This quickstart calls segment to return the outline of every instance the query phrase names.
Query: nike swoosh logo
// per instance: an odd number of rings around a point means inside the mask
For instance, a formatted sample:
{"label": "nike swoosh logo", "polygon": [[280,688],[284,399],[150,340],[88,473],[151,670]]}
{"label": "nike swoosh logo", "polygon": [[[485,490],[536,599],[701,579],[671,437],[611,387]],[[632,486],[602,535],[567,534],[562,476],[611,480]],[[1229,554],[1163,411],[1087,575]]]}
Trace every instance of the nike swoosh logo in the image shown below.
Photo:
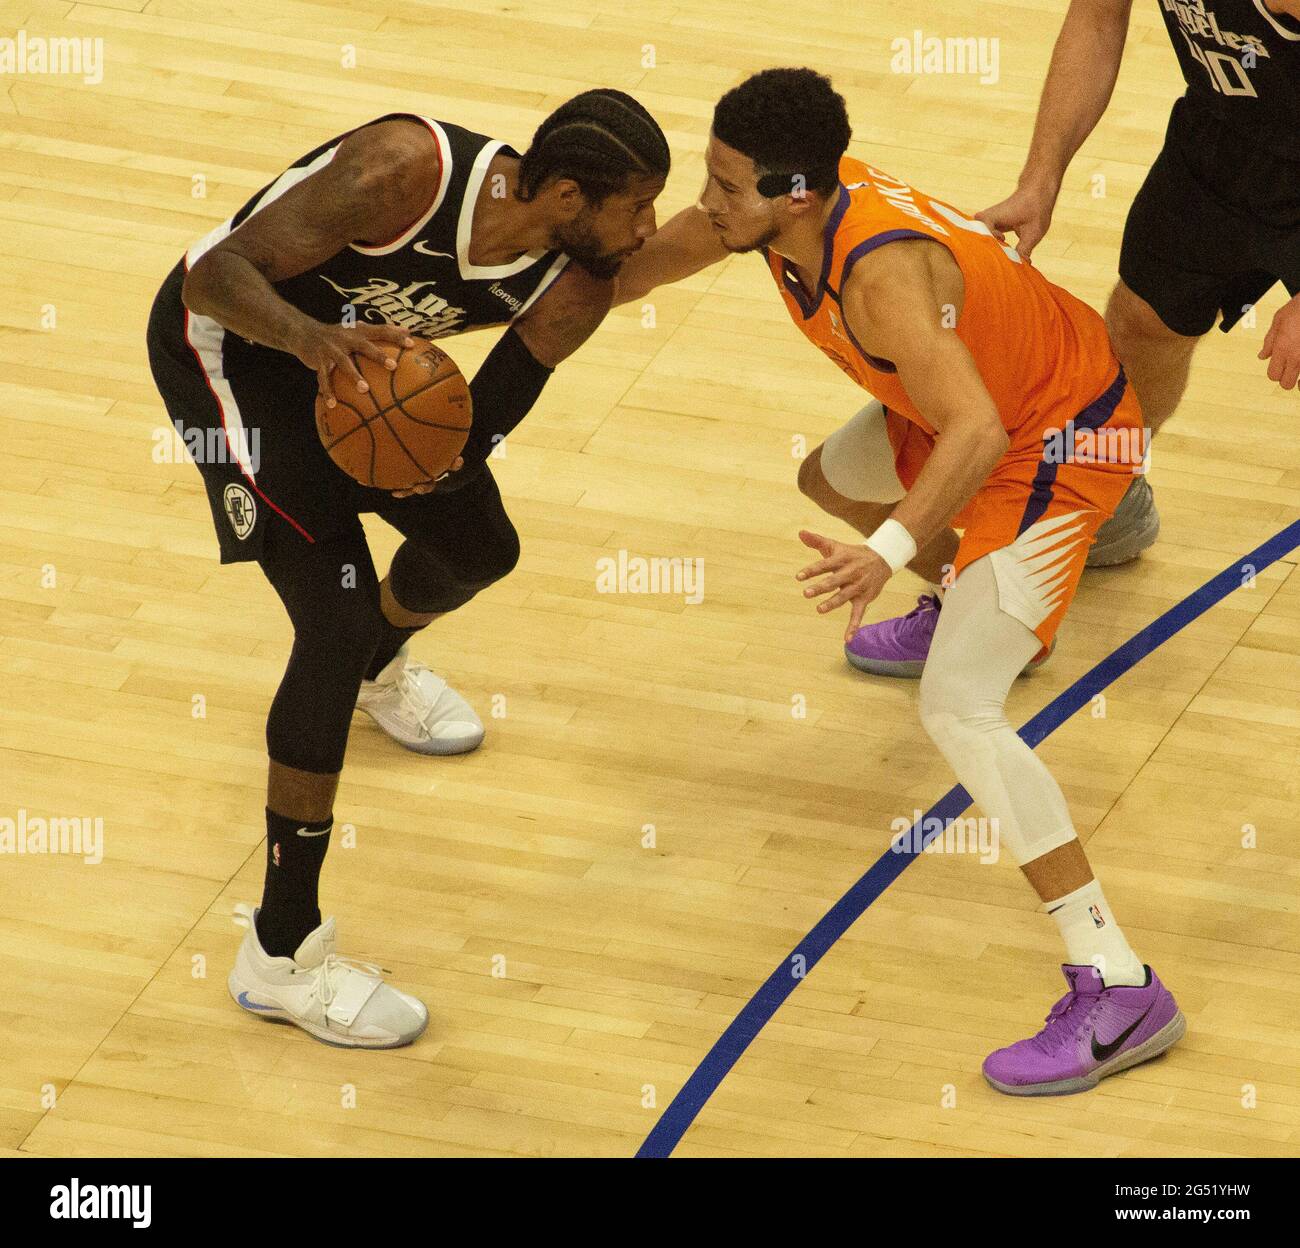
{"label": "nike swoosh logo", "polygon": [[1154,1004],[1130,1026],[1111,1042],[1104,1044],[1099,1044],[1095,1030],[1091,1038],[1091,1049],[1094,1060],[1101,1062],[1112,1056],[1135,1031],[1147,1017],[1154,1008]]}
{"label": "nike swoosh logo", "polygon": [[317,837],[326,835],[332,830],[332,826],[316,831],[310,831],[306,826],[297,829],[296,835],[300,837],[307,838]]}
{"label": "nike swoosh logo", "polygon": [[433,250],[426,246],[425,240],[419,240],[413,244],[413,249],[418,252],[434,257],[455,258],[452,254]]}
{"label": "nike swoosh logo", "polygon": [[249,999],[247,991],[240,993],[236,999],[239,1004],[244,1008],[255,1011],[266,1012],[273,1012],[278,1010],[279,1006],[260,1004]]}

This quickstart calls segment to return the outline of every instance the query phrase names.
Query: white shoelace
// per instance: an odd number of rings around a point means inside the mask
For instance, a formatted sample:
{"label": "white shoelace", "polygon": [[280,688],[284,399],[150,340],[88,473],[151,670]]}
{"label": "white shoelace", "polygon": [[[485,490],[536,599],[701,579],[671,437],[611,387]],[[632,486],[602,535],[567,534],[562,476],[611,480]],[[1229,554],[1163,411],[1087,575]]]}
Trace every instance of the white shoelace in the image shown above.
{"label": "white shoelace", "polygon": [[[427,703],[420,688],[419,678],[424,672],[433,675],[424,665],[408,662],[399,674],[397,684],[402,706],[428,735],[433,735],[432,721],[438,697]],[[442,687],[445,688],[446,682],[442,681]],[[440,687],[438,695],[443,691]],[[434,676],[435,681],[440,679]]]}
{"label": "white shoelace", "polygon": [[[323,1005],[327,1007],[333,1002],[337,995],[336,977],[345,971],[356,971],[382,981],[384,970],[379,966],[328,952],[319,966],[310,968],[295,968],[294,973],[317,976],[316,986]],[[237,925],[251,927],[254,922],[254,908],[246,903],[235,903],[231,916]]]}
{"label": "white shoelace", "polygon": [[334,977],[345,971],[357,971],[381,981],[383,972],[380,967],[354,959],[339,956],[333,953],[327,953],[322,963],[317,967],[305,973],[318,974],[317,989],[321,1002],[326,1007],[332,1004],[338,994]]}

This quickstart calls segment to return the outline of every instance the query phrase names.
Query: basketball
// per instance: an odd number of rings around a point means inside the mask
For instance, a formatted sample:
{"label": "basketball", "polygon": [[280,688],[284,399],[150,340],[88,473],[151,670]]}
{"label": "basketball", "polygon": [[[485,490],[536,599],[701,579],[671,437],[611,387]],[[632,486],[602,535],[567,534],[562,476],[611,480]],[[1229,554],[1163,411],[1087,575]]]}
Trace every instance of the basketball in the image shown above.
{"label": "basketball", "polygon": [[364,356],[353,357],[370,390],[358,390],[350,374],[336,368],[331,377],[337,405],[330,409],[318,394],[315,409],[317,431],[334,464],[363,485],[388,491],[402,491],[434,480],[450,469],[466,443],[473,414],[468,384],[454,361],[434,343],[417,338],[414,348],[380,344],[386,355],[398,362],[395,370]]}

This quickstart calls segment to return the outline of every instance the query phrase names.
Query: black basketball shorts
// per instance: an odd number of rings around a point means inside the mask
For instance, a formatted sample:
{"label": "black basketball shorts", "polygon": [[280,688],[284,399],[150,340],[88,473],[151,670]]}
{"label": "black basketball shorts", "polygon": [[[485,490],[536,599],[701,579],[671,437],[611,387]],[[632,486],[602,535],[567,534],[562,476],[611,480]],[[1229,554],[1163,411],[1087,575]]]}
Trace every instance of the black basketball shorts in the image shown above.
{"label": "black basketball shorts", "polygon": [[1199,109],[1185,95],[1174,104],[1163,148],[1133,202],[1125,226],[1120,261],[1121,280],[1151,305],[1167,326],[1181,335],[1200,336],[1221,319],[1220,328],[1226,332],[1279,280],[1293,296],[1300,291],[1300,163],[1272,155],[1250,142],[1251,137]]}
{"label": "black basketball shorts", "polygon": [[[427,512],[430,526],[445,524],[450,512],[481,507],[494,511],[485,533],[501,530],[500,497],[485,463],[468,465],[429,494],[398,500],[389,492],[363,486],[334,465],[316,433],[314,411],[317,384],[314,372],[280,352],[243,353],[239,369],[228,368],[223,348],[224,334],[187,312],[180,298],[185,271],[182,262],[168,275],[152,306],[147,338],[151,370],[170,417],[203,476],[223,563],[260,559],[268,525],[285,526],[306,543],[329,540],[355,530],[359,513],[400,513],[405,529],[419,512]],[[468,517],[459,517],[461,534],[472,530]]]}

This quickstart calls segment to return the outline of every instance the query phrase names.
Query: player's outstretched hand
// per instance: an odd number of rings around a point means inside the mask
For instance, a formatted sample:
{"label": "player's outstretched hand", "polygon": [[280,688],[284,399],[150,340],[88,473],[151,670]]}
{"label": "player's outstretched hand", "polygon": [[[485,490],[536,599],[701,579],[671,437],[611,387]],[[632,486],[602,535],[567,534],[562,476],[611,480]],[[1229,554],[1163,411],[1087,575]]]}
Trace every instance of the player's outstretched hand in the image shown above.
{"label": "player's outstretched hand", "polygon": [[380,344],[414,347],[416,342],[406,331],[394,326],[365,324],[349,327],[309,320],[294,347],[293,353],[304,365],[317,373],[319,394],[324,398],[328,408],[337,405],[331,383],[331,371],[337,367],[346,370],[358,390],[366,391],[368,386],[352,358],[358,355],[365,356],[392,369],[396,369],[396,362],[385,354]]}
{"label": "player's outstretched hand", "polygon": [[1269,360],[1268,377],[1286,390],[1294,389],[1300,377],[1300,296],[1296,296],[1278,310],[1273,319],[1258,358]]}
{"label": "player's outstretched hand", "polygon": [[834,592],[834,596],[816,607],[819,613],[827,613],[847,603],[853,604],[844,640],[850,641],[860,626],[866,607],[877,597],[892,574],[887,562],[867,546],[843,543],[803,529],[798,535],[803,543],[822,555],[821,559],[809,565],[795,575],[800,582],[819,575],[823,580],[804,589],[804,597],[811,598]]}
{"label": "player's outstretched hand", "polygon": [[462,468],[464,464],[463,458],[458,456],[450,469],[435,481],[425,482],[406,490],[391,491],[393,497],[401,499],[415,495],[423,495],[434,491],[439,483]]}
{"label": "player's outstretched hand", "polygon": [[1016,250],[1022,258],[1029,260],[1033,250],[1048,230],[1059,189],[1046,184],[1028,184],[1020,187],[1011,195],[996,205],[975,214],[975,218],[990,228],[1000,241],[1006,242],[1005,231],[1012,230],[1017,234]]}

